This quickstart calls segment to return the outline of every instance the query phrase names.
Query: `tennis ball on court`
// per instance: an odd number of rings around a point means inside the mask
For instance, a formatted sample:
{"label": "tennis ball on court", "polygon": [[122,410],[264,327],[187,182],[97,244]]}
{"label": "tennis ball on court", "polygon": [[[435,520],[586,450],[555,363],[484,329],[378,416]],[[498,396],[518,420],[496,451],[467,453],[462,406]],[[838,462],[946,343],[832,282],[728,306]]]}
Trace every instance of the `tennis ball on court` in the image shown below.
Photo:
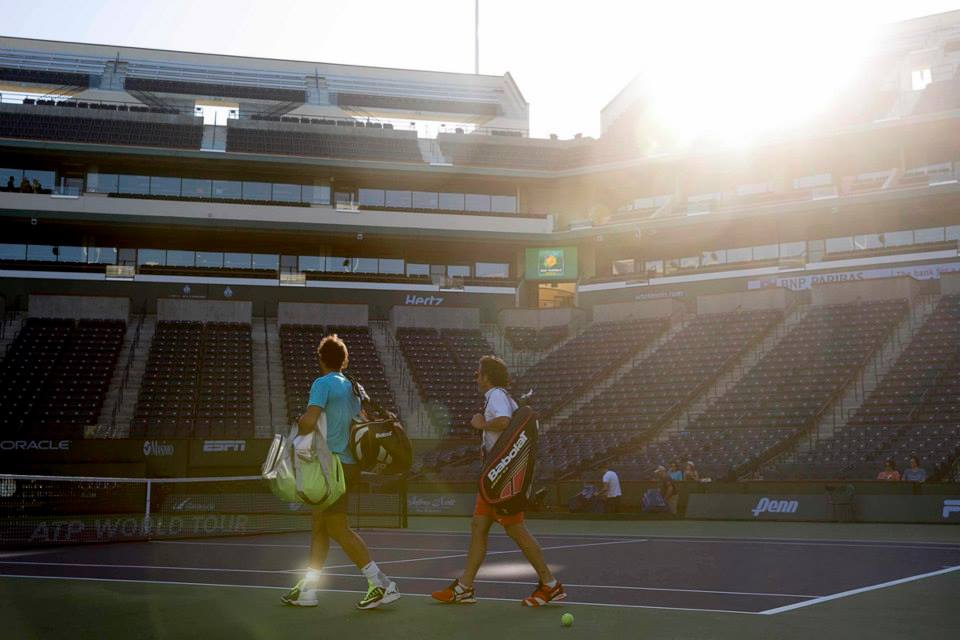
{"label": "tennis ball on court", "polygon": [[567,627],[572,626],[574,620],[574,616],[570,613],[564,613],[561,617],[561,622],[562,626]]}

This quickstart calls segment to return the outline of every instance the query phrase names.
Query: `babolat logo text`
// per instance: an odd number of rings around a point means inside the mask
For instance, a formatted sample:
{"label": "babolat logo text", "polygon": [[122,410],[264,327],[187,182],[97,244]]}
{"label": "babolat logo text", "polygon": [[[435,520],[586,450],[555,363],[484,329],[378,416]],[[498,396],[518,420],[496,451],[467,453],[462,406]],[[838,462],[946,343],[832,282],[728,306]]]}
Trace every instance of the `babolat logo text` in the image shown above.
{"label": "babolat logo text", "polygon": [[241,452],[245,451],[245,440],[208,440],[203,443],[202,452],[207,453],[234,452]]}
{"label": "babolat logo text", "polygon": [[64,440],[56,441],[50,440],[4,440],[0,442],[0,450],[7,451],[21,451],[32,450],[55,451],[65,451],[70,449],[70,440]]}
{"label": "babolat logo text", "polygon": [[438,306],[443,303],[444,298],[439,296],[418,296],[410,294],[406,296],[405,303],[407,305],[415,305]]}
{"label": "babolat logo text", "polygon": [[145,441],[143,445],[143,450],[144,456],[162,457],[173,456],[175,448],[173,444],[157,441]]}
{"label": "babolat logo text", "polygon": [[781,500],[771,499],[763,496],[752,510],[753,517],[757,517],[763,513],[796,513],[799,506],[798,500]]}
{"label": "babolat logo text", "polygon": [[943,519],[949,519],[954,514],[960,515],[960,500],[952,499],[946,499],[943,501],[942,516]]}
{"label": "babolat logo text", "polygon": [[526,443],[528,439],[525,431],[522,431],[518,439],[507,455],[501,459],[495,467],[488,472],[487,477],[490,482],[495,482],[497,478],[510,463],[518,454]]}

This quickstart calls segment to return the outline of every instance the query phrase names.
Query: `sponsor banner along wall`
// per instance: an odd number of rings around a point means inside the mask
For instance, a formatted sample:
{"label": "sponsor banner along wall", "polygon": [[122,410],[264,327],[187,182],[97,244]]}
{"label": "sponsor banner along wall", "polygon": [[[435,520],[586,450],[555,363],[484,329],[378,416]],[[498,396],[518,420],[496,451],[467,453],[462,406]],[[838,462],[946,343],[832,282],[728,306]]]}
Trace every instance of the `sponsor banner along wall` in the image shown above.
{"label": "sponsor banner along wall", "polygon": [[769,495],[703,494],[691,494],[687,500],[686,517],[694,519],[766,520],[821,521],[831,519],[826,495]]}
{"label": "sponsor banner along wall", "polygon": [[475,493],[408,493],[407,500],[407,507],[409,515],[435,515],[468,516],[472,515],[476,497]]}
{"label": "sponsor banner along wall", "polygon": [[795,291],[811,289],[814,285],[821,284],[858,281],[876,279],[900,277],[904,276],[919,280],[940,279],[942,274],[960,271],[960,262],[954,262],[929,265],[915,265],[825,273],[814,273],[807,275],[781,276],[774,276],[749,281],[747,285],[748,289],[759,289],[771,287],[784,287]]}
{"label": "sponsor banner along wall", "polygon": [[833,521],[839,519],[867,522],[927,523],[960,524],[960,493],[949,495],[909,495],[853,494],[851,509],[841,506],[834,508],[827,495],[803,494],[779,494],[769,495],[753,494],[706,494],[689,494],[685,517],[693,519],[805,521]]}
{"label": "sponsor banner along wall", "polygon": [[173,477],[186,475],[188,456],[187,440],[150,439],[146,440],[94,439],[82,440],[59,439],[2,439],[0,443],[0,469],[7,473],[34,474],[37,465],[65,464],[76,465],[93,465],[113,463],[140,463],[144,465],[146,475],[150,477]]}

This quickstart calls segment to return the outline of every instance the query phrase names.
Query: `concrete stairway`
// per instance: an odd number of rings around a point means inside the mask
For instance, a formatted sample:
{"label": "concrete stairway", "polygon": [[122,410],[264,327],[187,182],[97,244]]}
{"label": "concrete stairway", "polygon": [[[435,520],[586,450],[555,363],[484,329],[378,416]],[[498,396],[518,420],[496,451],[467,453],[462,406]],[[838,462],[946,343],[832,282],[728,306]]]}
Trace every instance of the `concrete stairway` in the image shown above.
{"label": "concrete stairway", "polygon": [[127,330],[111,383],[108,389],[94,437],[105,437],[124,438],[129,436],[130,425],[136,406],[156,325],[156,315],[143,316],[142,326],[137,320],[130,323]]}
{"label": "concrete stairway", "polygon": [[276,318],[254,318],[252,322],[252,341],[255,438],[268,438],[281,431],[285,430],[288,422],[286,398],[282,364],[281,345]]}
{"label": "concrete stairway", "polygon": [[369,328],[379,356],[384,366],[386,376],[397,403],[401,419],[408,433],[411,438],[439,438],[444,436],[432,423],[419,397],[419,393],[388,321],[370,321]]}
{"label": "concrete stairway", "polygon": [[784,319],[778,324],[759,342],[745,352],[736,363],[689,403],[686,409],[663,428],[656,439],[660,440],[668,439],[674,433],[685,430],[689,424],[701,415],[712,402],[724,394],[735,385],[800,322],[803,320],[810,308],[806,305],[795,305],[786,311]]}
{"label": "concrete stairway", "polygon": [[4,359],[9,346],[16,338],[26,319],[26,314],[22,312],[18,312],[9,316],[4,321],[3,334],[0,338],[0,362]]}
{"label": "concrete stairway", "polygon": [[[592,387],[581,396],[565,405],[548,420],[541,422],[541,429],[546,432],[555,425],[559,424],[567,419],[580,408],[588,404],[595,398],[608,389],[617,381],[644,361],[652,353],[675,336],[687,323],[690,319],[684,319],[671,325],[668,329],[651,344],[638,352],[605,378],[595,381]],[[535,395],[533,403],[535,406]]]}

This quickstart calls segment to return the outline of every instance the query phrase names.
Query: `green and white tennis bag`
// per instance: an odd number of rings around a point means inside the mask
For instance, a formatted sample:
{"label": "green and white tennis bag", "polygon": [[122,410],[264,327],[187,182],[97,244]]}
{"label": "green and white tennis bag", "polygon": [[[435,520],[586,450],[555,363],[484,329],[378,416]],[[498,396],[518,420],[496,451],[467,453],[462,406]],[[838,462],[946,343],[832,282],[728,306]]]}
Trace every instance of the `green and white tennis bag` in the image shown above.
{"label": "green and white tennis bag", "polygon": [[338,457],[331,453],[326,443],[326,416],[324,412],[317,423],[316,430],[305,436],[300,436],[297,426],[293,426],[289,435],[276,434],[262,468],[262,476],[267,482],[273,494],[283,502],[305,504],[319,510],[325,509],[337,501],[346,492],[346,484],[342,465]]}

